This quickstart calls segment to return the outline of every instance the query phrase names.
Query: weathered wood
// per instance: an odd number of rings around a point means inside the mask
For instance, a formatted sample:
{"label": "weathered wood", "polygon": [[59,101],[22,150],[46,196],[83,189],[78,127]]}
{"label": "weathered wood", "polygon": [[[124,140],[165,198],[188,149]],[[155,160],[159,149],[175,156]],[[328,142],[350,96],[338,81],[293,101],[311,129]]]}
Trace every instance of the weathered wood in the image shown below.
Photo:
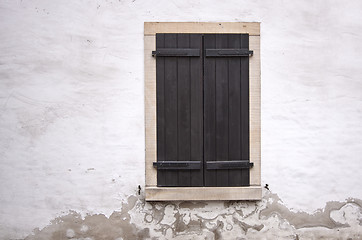
{"label": "weathered wood", "polygon": [[[175,161],[178,160],[178,114],[177,110],[178,102],[178,77],[177,64],[178,60],[177,57],[168,57],[165,61],[164,71],[165,71],[165,135],[165,157],[167,160],[171,160]],[[168,171],[158,171],[158,174],[165,174],[165,183],[169,186],[178,186],[178,172]],[[164,34],[165,40],[164,48],[177,48],[177,34]]]}
{"label": "weathered wood", "polygon": [[157,143],[156,120],[156,60],[151,56],[150,52],[155,49],[156,45],[155,36],[144,36],[144,59],[145,69],[144,90],[145,98],[144,96],[145,112],[145,180],[147,186],[157,186],[157,170],[153,168],[153,163],[157,158],[157,148],[156,143]]}
{"label": "weathered wood", "polygon": [[[182,58],[178,58],[177,72],[178,76],[177,95],[178,98],[176,108],[177,106],[178,139],[178,160],[191,160],[191,141],[190,137],[191,121],[191,99],[190,76],[190,58]],[[190,177],[190,171],[178,171],[178,186],[191,186]],[[190,36],[187,34],[177,34],[177,48],[184,48],[189,47],[189,42]]]}
{"label": "weathered wood", "polygon": [[[206,169],[229,169],[229,177],[233,179],[235,176],[236,175],[237,176],[240,171],[230,172],[233,169],[249,169],[253,164],[248,160],[230,160],[226,161],[212,161],[206,162]],[[236,183],[239,185],[242,183],[238,182]],[[230,186],[230,184],[227,185]]]}
{"label": "weathered wood", "polygon": [[252,186],[248,187],[180,187],[176,188],[166,187],[146,187],[146,201],[191,201],[214,200],[260,200],[262,196],[262,188],[259,186]]}
{"label": "weathered wood", "polygon": [[[204,137],[205,149],[205,156],[208,155],[205,161],[229,161],[235,159],[245,159],[249,160],[249,108],[249,73],[248,69],[249,65],[249,57],[233,57],[220,58],[210,57],[204,58],[205,64],[204,68],[205,80],[204,88],[205,98],[204,102],[205,108],[204,120],[205,124],[205,133]],[[250,184],[249,177],[249,169],[231,170],[220,169],[210,170],[210,168],[205,170],[205,186],[247,186]],[[248,50],[248,35],[232,34],[205,34],[205,49],[229,49],[242,48]],[[214,143],[215,149],[207,144]],[[215,117],[215,122],[211,122],[213,117]],[[215,135],[211,134],[215,131]]]}
{"label": "weathered wood", "polygon": [[[224,161],[228,160],[229,156],[229,141],[228,137],[229,133],[229,91],[228,82],[229,84],[228,59],[226,58],[217,58],[215,63],[216,67],[215,72],[215,103],[214,107],[216,112],[216,161]],[[228,186],[228,170],[220,169],[216,171],[216,186],[223,187]],[[228,42],[228,36],[225,34],[216,34],[215,48],[227,48]]]}
{"label": "weathered wood", "polygon": [[[249,118],[249,61],[251,61],[247,58],[240,58],[241,62],[240,70],[241,74],[241,123],[240,121],[241,127],[241,141],[240,145],[241,151],[241,159],[250,159],[249,150],[250,145],[249,142],[249,123],[250,125]],[[240,186],[250,186],[250,169],[241,169],[242,177]],[[246,33],[241,36],[241,48],[249,48],[249,37]]]}
{"label": "weathered wood", "polygon": [[[152,55],[158,57],[199,57],[200,55],[200,48],[196,49],[188,48],[179,49],[177,48],[159,48],[155,51],[152,51]],[[179,43],[181,43],[180,41]]]}
{"label": "weathered wood", "polygon": [[157,33],[248,33],[252,36],[260,36],[260,22],[250,22],[246,23],[240,22],[144,22],[144,35],[154,35]]}
{"label": "weathered wood", "polygon": [[[159,170],[187,170],[194,169],[192,170],[199,169],[197,170],[201,169],[201,161],[162,161],[158,160],[158,161],[153,163],[153,166],[157,168]],[[185,172],[183,171],[179,173],[179,175],[180,177],[180,173]],[[187,174],[190,171],[186,171]],[[179,182],[180,184],[180,180],[179,178]],[[167,183],[164,184],[167,185]]]}
{"label": "weathered wood", "polygon": [[[248,57],[250,54],[251,56],[253,52],[248,50],[249,49],[237,49],[233,48],[235,49],[206,49],[205,52],[205,56],[208,57],[241,57],[243,56]],[[233,37],[235,37],[235,35],[229,35],[228,38],[229,39]]]}
{"label": "weathered wood", "polygon": [[[203,161],[203,79],[202,54],[200,58],[190,58],[190,85],[191,89],[190,93],[191,103],[191,127],[190,131],[191,141],[191,159],[196,160]],[[191,186],[203,186],[203,165],[201,165],[201,169],[198,171],[191,171],[190,176]],[[190,47],[202,49],[202,37],[198,34],[190,34]]]}
{"label": "weathered wood", "polygon": [[[156,58],[153,58],[150,53],[155,50],[155,33],[149,35],[148,37],[146,33],[144,39],[145,46],[144,50],[145,68],[145,115],[146,159],[145,165],[146,171],[146,186],[155,186],[157,182],[157,172],[155,168],[153,168],[152,164],[156,159],[156,76]],[[249,107],[250,111],[250,160],[254,163],[254,167],[250,171],[250,186],[260,186],[261,182],[260,173],[261,168],[260,159],[260,50],[259,23],[252,23],[258,25],[258,31],[256,35],[250,34],[250,49],[254,51],[254,55],[250,59],[250,95],[249,93],[250,103]],[[220,28],[220,33],[225,33],[230,32],[229,29]],[[145,33],[148,32],[148,24],[145,22]],[[201,30],[197,23],[194,28],[199,29],[201,33],[207,31],[201,31]],[[228,23],[234,25],[242,24],[244,23]],[[146,188],[146,195],[150,191]],[[195,32],[195,29],[193,31],[191,26],[189,30]],[[164,30],[164,32],[171,32],[169,30]],[[208,200],[207,196],[202,200]],[[184,192],[178,194],[188,194]],[[172,32],[181,32],[176,30]],[[235,32],[239,34],[243,32]],[[219,188],[211,188],[215,190]],[[241,199],[246,199],[242,197]]]}
{"label": "weathered wood", "polygon": [[[156,87],[157,85],[156,92],[157,96],[156,100],[157,104],[157,160],[162,161],[166,160],[165,155],[165,68],[165,62],[164,58],[160,58],[156,63]],[[158,34],[156,40],[156,48],[161,48],[165,46],[165,38],[164,34]],[[164,172],[157,175],[157,181],[158,185],[165,185],[166,181]]]}
{"label": "weathered wood", "polygon": [[[229,130],[228,128],[229,136],[229,159],[241,159],[241,147],[240,149],[241,139],[240,123],[241,121],[241,89],[240,84],[241,76],[240,65],[241,59],[238,57],[234,58],[228,58],[229,64],[228,72],[229,80],[229,105],[228,103],[229,111]],[[242,172],[238,169],[236,170],[230,169],[228,178],[229,186],[240,186],[242,180]],[[241,48],[241,34],[230,34],[228,37],[228,47],[233,48]]]}
{"label": "weathered wood", "polygon": [[[216,69],[216,62],[215,58],[204,58],[204,141],[204,161],[216,161],[216,113],[215,109],[216,101],[216,77],[215,73]],[[216,170],[207,170],[204,163],[204,186],[217,186]],[[204,48],[215,48],[216,40],[216,35],[204,35]]]}
{"label": "weathered wood", "polygon": [[[202,91],[201,58],[193,58],[177,57],[157,57],[157,88],[158,108],[158,122],[157,127],[160,134],[157,140],[158,151],[165,151],[159,153],[157,161],[202,161],[202,125],[199,124],[202,117]],[[203,186],[202,170],[191,170],[185,169],[177,171],[169,169],[165,169],[159,168],[157,186]],[[201,35],[197,34],[157,34],[157,48],[166,49],[166,48],[179,49],[183,49],[190,48],[192,37],[193,41],[193,46],[201,53]],[[192,143],[196,149],[196,156],[191,156]],[[193,121],[195,125],[192,129],[192,114],[194,114]],[[191,85],[191,81],[196,82]]]}
{"label": "weathered wood", "polygon": [[250,134],[250,145],[249,149],[250,153],[250,161],[254,163],[254,167],[250,171],[250,185],[257,186],[261,186],[261,111],[261,78],[260,55],[260,36],[250,36],[249,41],[249,46],[254,52],[253,57],[250,58],[249,65],[250,76],[249,83],[249,93],[250,105],[249,103],[250,124],[249,128]]}

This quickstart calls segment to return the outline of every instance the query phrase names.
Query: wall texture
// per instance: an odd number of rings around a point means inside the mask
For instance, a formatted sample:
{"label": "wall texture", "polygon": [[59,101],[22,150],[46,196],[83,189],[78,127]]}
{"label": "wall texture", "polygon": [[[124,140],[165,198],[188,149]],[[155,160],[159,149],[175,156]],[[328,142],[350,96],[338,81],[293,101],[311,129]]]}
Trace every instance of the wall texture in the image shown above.
{"label": "wall texture", "polygon": [[[19,0],[1,0],[0,5],[0,239],[133,239],[137,238],[252,239],[268,239],[275,238],[296,239],[327,238],[356,239],[362,236],[362,189],[360,185],[362,162],[362,17],[362,2],[357,0],[343,1],[266,1],[238,0],[222,1],[160,0],[156,1],[136,0],[73,1]],[[271,191],[265,189],[263,200],[259,202],[200,202],[144,203],[142,190],[139,196],[136,188],[144,183],[143,26],[144,21],[261,21],[262,121],[262,180]]]}

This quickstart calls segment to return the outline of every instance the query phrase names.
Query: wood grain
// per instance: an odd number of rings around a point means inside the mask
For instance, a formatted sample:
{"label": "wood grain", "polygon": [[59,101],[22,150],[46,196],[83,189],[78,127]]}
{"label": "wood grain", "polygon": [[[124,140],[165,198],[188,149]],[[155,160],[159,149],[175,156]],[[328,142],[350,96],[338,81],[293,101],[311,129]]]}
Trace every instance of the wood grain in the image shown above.
{"label": "wood grain", "polygon": [[251,22],[247,23],[237,22],[144,22],[144,35],[154,35],[157,33],[248,33],[252,36],[260,36],[260,22]]}
{"label": "wood grain", "polygon": [[144,45],[145,77],[144,90],[145,98],[144,96],[145,106],[145,156],[146,186],[157,186],[157,172],[155,168],[153,168],[153,162],[156,161],[157,152],[157,148],[156,143],[157,143],[156,134],[156,61],[150,53],[155,49],[156,45],[155,36],[144,36]]}
{"label": "wood grain", "polygon": [[[146,149],[145,154],[146,186],[146,201],[182,200],[256,200],[261,198],[261,146],[260,139],[261,133],[260,114],[261,94],[260,89],[261,85],[260,58],[260,23],[146,23],[144,31],[144,53],[145,75],[145,131]],[[156,159],[157,154],[156,137],[156,60],[152,57],[150,53],[155,50],[155,32],[162,33],[246,33],[250,33],[249,49],[254,51],[254,55],[250,59],[250,87],[249,91],[250,103],[249,107],[250,115],[250,161],[254,163],[254,167],[250,171],[250,187],[241,187],[233,188],[215,187],[205,188],[201,187],[183,188],[157,188],[157,170],[151,165]]]}
{"label": "wood grain", "polygon": [[260,56],[260,36],[251,36],[249,40],[249,48],[254,51],[253,55],[250,59],[249,72],[250,70],[249,89],[249,93],[250,103],[249,107],[250,115],[250,161],[254,163],[254,167],[250,171],[250,185],[259,186],[261,185],[261,115],[260,111],[261,103],[261,87]]}
{"label": "wood grain", "polygon": [[146,187],[146,201],[191,201],[214,200],[260,200],[262,196],[262,187],[251,186],[249,187],[180,187],[176,188],[166,187]]}

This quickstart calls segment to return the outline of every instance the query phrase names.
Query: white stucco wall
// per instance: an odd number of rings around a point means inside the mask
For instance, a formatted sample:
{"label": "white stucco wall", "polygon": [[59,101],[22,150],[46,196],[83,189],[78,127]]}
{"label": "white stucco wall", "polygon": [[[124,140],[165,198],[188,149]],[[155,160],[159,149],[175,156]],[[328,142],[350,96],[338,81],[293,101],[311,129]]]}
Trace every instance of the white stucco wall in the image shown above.
{"label": "white stucco wall", "polygon": [[277,193],[283,202],[290,209],[311,212],[324,207],[327,201],[343,201],[347,198],[362,199],[361,177],[362,153],[362,2],[357,0],[343,1],[268,1],[243,0],[222,1],[120,0],[91,1],[1,0],[0,5],[0,236],[4,239],[25,237],[35,228],[43,229],[51,220],[72,210],[84,215],[102,213],[108,216],[115,211],[121,210],[123,202],[131,195],[135,195],[138,184],[144,187],[144,178],[143,25],[144,21],[184,21],[261,22],[262,122],[262,182],[269,185],[272,192]]}

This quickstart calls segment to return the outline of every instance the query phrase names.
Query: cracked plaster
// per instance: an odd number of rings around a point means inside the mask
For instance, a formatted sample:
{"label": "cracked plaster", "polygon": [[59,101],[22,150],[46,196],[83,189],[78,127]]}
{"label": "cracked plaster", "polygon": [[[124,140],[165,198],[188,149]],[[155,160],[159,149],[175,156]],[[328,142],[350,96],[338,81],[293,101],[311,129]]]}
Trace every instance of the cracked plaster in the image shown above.
{"label": "cracked plaster", "polygon": [[357,199],[348,199],[344,202],[328,202],[325,207],[312,213],[301,212],[294,212],[285,207],[277,195],[265,190],[263,200],[255,202],[242,201],[210,202],[145,202],[142,196],[129,196],[127,202],[123,203],[121,211],[113,212],[109,218],[101,214],[89,215],[82,217],[78,212],[72,212],[67,215],[54,219],[51,224],[41,230],[37,229],[33,234],[24,239],[29,240],[64,239],[165,239],[332,239],[361,239],[362,227],[362,201]]}

